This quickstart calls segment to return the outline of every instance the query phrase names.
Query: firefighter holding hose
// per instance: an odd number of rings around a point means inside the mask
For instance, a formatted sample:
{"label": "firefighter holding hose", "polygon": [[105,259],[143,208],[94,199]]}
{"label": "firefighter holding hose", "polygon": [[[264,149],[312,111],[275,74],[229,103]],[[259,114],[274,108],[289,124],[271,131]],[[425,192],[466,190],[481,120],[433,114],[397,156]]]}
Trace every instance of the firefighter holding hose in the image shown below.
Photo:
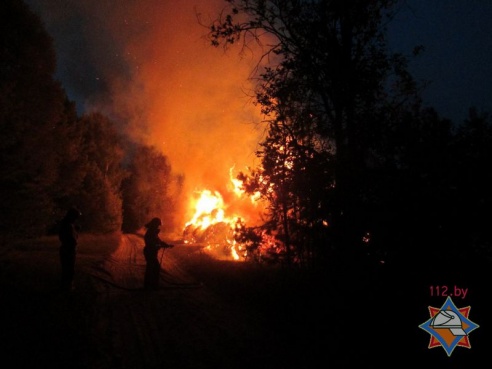
{"label": "firefighter holding hose", "polygon": [[159,234],[162,223],[160,218],[156,217],[145,225],[146,231],[144,237],[145,245],[143,251],[146,262],[146,266],[144,278],[144,288],[153,290],[158,289],[161,265],[158,259],[158,253],[160,249],[172,248],[175,245],[168,244],[159,238]]}

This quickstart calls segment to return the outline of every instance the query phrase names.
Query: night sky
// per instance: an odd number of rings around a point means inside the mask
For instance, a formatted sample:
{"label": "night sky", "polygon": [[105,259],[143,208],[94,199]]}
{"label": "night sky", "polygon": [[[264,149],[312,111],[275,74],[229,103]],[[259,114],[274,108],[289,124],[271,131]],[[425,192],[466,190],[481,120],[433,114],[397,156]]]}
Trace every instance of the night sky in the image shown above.
{"label": "night sky", "polygon": [[[227,194],[226,183],[230,183],[231,167],[236,173],[257,165],[255,153],[265,129],[257,107],[253,107],[251,95],[252,84],[248,79],[257,59],[251,55],[240,55],[237,48],[226,53],[221,49],[212,48],[204,36],[209,31],[198,23],[197,13],[206,25],[227,4],[222,0],[127,0],[111,1],[89,0],[27,0],[33,10],[40,14],[54,40],[58,59],[57,77],[62,83],[71,99],[76,101],[79,113],[96,110],[106,114],[121,124],[121,129],[136,139],[156,146],[168,156],[176,173],[185,173],[190,190],[213,189]],[[470,107],[476,107],[479,111],[492,112],[491,86],[492,75],[492,0],[408,0],[400,3],[398,15],[389,26],[390,49],[410,56],[415,46],[424,45],[424,52],[409,63],[410,70],[417,80],[430,83],[423,93],[424,103],[436,109],[441,116],[460,124],[466,118]]]}
{"label": "night sky", "polygon": [[[435,107],[442,116],[458,122],[466,118],[469,107],[474,106],[480,110],[492,111],[492,95],[489,87],[492,76],[492,2],[487,0],[409,0],[401,2],[401,11],[390,27],[390,39],[393,50],[409,54],[415,45],[425,46],[425,52],[410,64],[411,71],[418,80],[431,82],[423,94],[425,104]],[[79,112],[83,111],[86,103],[98,96],[108,88],[105,79],[109,72],[129,78],[131,65],[120,57],[123,52],[122,39],[116,40],[107,30],[105,11],[120,15],[128,25],[127,32],[145,33],[145,23],[135,19],[135,14],[123,14],[119,4],[131,3],[140,4],[142,9],[154,6],[155,1],[118,1],[118,8],[111,2],[52,0],[28,0],[34,9],[40,12],[56,43],[59,61],[57,78],[61,79],[70,97],[78,102]],[[162,22],[169,22],[169,16],[178,22],[184,11],[193,11],[193,6],[200,10],[207,10],[211,16],[221,6],[222,0],[206,1],[194,0],[186,1],[186,7],[179,1],[167,0],[159,3],[166,3],[166,14],[162,14]],[[105,51],[97,57],[93,48]],[[204,32],[198,27],[192,27],[191,32]],[[176,17],[172,15],[174,8]],[[88,5],[80,6],[75,3]]]}
{"label": "night sky", "polygon": [[480,111],[492,112],[492,93],[491,89],[492,73],[492,1],[484,0],[408,0],[403,3],[401,10],[390,29],[390,41],[395,50],[407,53],[417,44],[425,47],[424,53],[410,64],[412,73],[416,79],[431,82],[423,94],[424,102],[433,107],[444,117],[460,122],[467,117],[469,107],[474,106]]}

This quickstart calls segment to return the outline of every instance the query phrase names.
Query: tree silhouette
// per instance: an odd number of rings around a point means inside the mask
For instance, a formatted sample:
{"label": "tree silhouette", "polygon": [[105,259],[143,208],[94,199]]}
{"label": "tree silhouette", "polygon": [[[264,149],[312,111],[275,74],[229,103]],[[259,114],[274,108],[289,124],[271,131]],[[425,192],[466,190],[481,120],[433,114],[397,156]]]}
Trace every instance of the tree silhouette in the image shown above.
{"label": "tree silhouette", "polygon": [[[293,246],[298,254],[327,255],[329,246],[352,255],[360,250],[368,225],[368,208],[372,189],[368,188],[367,179],[379,164],[382,154],[381,139],[387,130],[391,130],[391,118],[399,111],[414,108],[419,105],[417,87],[406,68],[406,59],[401,55],[388,53],[385,40],[385,23],[391,19],[397,1],[376,1],[240,1],[230,0],[230,12],[210,24],[211,45],[229,47],[237,42],[246,48],[256,41],[263,47],[260,59],[256,101],[268,118],[269,136],[264,143],[269,148],[258,153],[262,157],[264,174],[272,181],[262,193],[272,201],[272,215],[280,237],[290,245],[294,241],[292,234],[297,233]],[[275,197],[265,191],[274,189]],[[284,178],[274,177],[274,173],[280,174]],[[290,155],[289,159],[280,157],[286,154]],[[323,224],[329,224],[328,231]]]}
{"label": "tree silhouette", "polygon": [[122,145],[122,140],[112,121],[101,113],[91,113],[81,117],[77,123],[78,130],[81,140],[79,155],[80,162],[78,166],[83,172],[75,175],[82,175],[82,180],[79,184],[74,200],[81,209],[83,215],[81,222],[88,230],[102,232],[115,231],[121,229],[122,212],[121,184],[126,175],[123,165],[124,152]]}
{"label": "tree silhouette", "polygon": [[448,216],[448,228],[457,247],[473,249],[481,254],[490,256],[492,249],[489,233],[489,221],[488,210],[492,204],[492,174],[489,169],[492,165],[492,122],[489,114],[484,112],[480,113],[472,107],[469,111],[469,117],[457,128],[453,161],[453,188],[455,195],[452,199],[456,210]]}
{"label": "tree silhouette", "polygon": [[175,179],[167,158],[154,147],[136,143],[127,168],[129,175],[122,183],[123,203],[123,231],[128,232],[133,232],[139,229],[153,217],[160,217],[163,223],[163,229],[168,231],[172,229],[174,225],[173,211],[175,208],[175,203],[173,198],[172,187]]}
{"label": "tree silhouette", "polygon": [[67,120],[71,109],[60,83],[53,78],[55,70],[55,54],[51,37],[47,34],[41,21],[22,1],[6,0],[0,6],[1,29],[0,66],[0,199],[2,206],[0,213],[0,230],[9,233],[19,233],[25,236],[42,234],[53,217],[55,206],[52,196],[52,190],[58,178],[59,153],[56,149],[63,135],[60,123]]}

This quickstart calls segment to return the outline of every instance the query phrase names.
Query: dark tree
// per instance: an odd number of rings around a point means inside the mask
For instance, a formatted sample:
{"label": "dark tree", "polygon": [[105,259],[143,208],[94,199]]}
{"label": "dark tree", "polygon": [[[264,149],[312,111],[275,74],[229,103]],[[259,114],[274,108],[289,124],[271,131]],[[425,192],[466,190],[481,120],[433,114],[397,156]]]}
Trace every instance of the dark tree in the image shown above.
{"label": "dark tree", "polygon": [[490,169],[492,165],[492,122],[488,113],[480,113],[474,108],[470,108],[468,119],[457,127],[456,135],[453,165],[454,184],[453,191],[455,195],[451,200],[455,206],[455,211],[448,216],[448,230],[455,243],[457,248],[472,248],[480,254],[486,254],[490,257],[492,250],[490,234],[490,217],[488,213],[492,205],[492,173]]}
{"label": "dark tree", "polygon": [[139,229],[153,217],[160,217],[163,223],[163,231],[169,231],[173,230],[174,224],[174,212],[176,205],[175,199],[174,186],[179,179],[174,176],[167,158],[154,147],[139,144],[135,144],[127,170],[130,175],[122,182],[123,206],[123,231],[128,232],[133,232]]}
{"label": "dark tree", "polygon": [[396,111],[418,107],[417,87],[406,69],[406,59],[401,55],[393,55],[388,52],[385,39],[385,25],[392,18],[397,2],[392,0],[366,1],[270,1],[228,0],[231,9],[211,25],[209,35],[213,45],[229,47],[240,42],[243,51],[255,41],[263,47],[259,68],[256,100],[268,118],[269,135],[258,155],[263,158],[262,179],[266,175],[271,181],[262,192],[272,203],[272,219],[276,225],[278,234],[297,255],[326,255],[329,246],[352,254],[360,249],[368,228],[368,199],[372,190],[368,188],[367,177],[382,160],[381,135],[390,128],[391,120]]}
{"label": "dark tree", "polygon": [[92,113],[81,117],[77,124],[77,131],[80,136],[79,159],[80,161],[77,166],[82,172],[74,173],[76,177],[82,180],[79,184],[74,200],[80,208],[83,214],[81,221],[87,230],[105,232],[120,230],[122,222],[122,207],[121,184],[126,175],[123,165],[124,152],[122,145],[122,140],[112,121],[101,113]]}
{"label": "dark tree", "polygon": [[43,234],[53,217],[54,207],[52,189],[58,178],[58,152],[52,148],[58,147],[59,140],[63,136],[60,123],[69,119],[72,110],[62,87],[53,77],[56,65],[56,59],[52,41],[40,19],[21,0],[6,0],[1,2],[0,9],[1,26],[0,45],[0,199],[2,204],[0,215],[0,228],[2,232],[15,233],[20,232],[24,236]]}

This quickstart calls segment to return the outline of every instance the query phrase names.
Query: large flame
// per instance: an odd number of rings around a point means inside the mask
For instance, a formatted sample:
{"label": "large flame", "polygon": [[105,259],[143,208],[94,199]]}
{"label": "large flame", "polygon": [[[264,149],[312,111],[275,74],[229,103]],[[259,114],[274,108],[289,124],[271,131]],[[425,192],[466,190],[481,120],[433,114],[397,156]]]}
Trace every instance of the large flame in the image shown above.
{"label": "large flame", "polygon": [[222,222],[230,222],[230,219],[226,219],[224,209],[224,205],[222,195],[217,191],[203,190],[198,192],[199,196],[194,205],[195,213],[192,219],[186,223],[186,226],[192,225],[198,228],[205,229],[212,225]]}
{"label": "large flame", "polygon": [[[195,192],[195,196],[190,201],[190,207],[193,212],[193,216],[185,225],[183,234],[185,243],[203,244],[209,252],[213,252],[215,257],[230,258],[237,260],[241,260],[245,255],[244,247],[236,241],[235,236],[237,231],[243,227],[246,221],[253,221],[259,209],[258,194],[251,196],[247,196],[244,191],[241,181],[233,177],[232,167],[229,172],[232,186],[229,187],[234,195],[234,197],[230,197],[234,203],[243,204],[239,206],[234,206],[225,203],[222,195],[218,190],[203,189]],[[233,207],[235,211],[231,210]]]}

